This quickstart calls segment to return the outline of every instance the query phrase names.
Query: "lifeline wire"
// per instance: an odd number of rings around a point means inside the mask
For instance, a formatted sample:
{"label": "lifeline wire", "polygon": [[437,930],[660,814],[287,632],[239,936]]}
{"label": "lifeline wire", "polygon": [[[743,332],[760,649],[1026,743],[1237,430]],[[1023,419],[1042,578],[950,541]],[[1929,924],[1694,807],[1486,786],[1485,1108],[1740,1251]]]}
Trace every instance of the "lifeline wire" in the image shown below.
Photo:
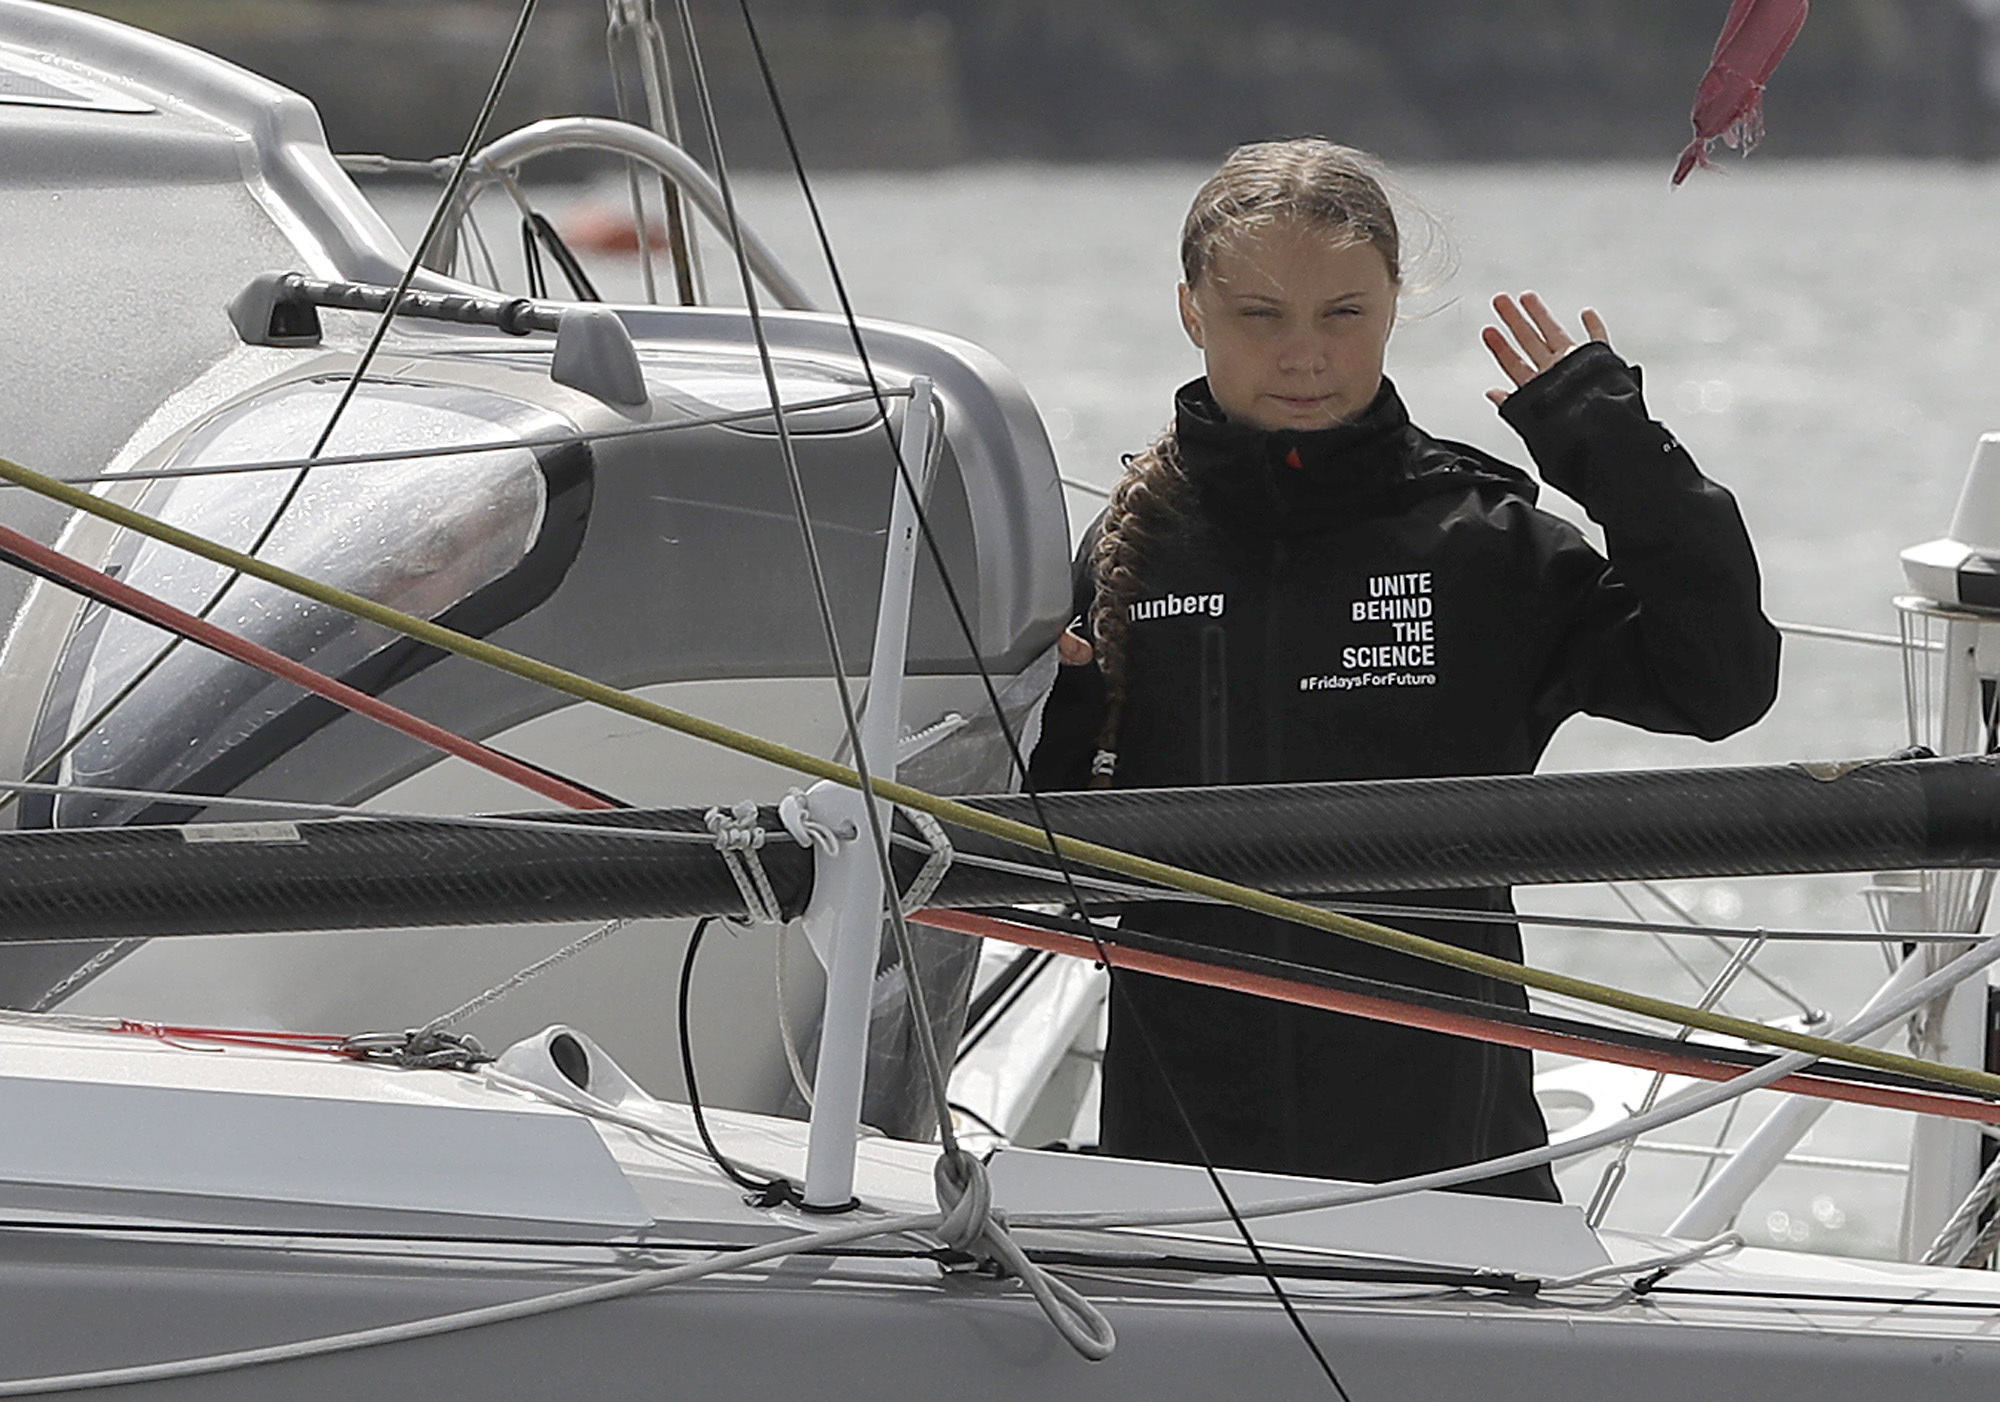
{"label": "lifeline wire", "polygon": [[[926,812],[940,820],[1003,840],[1144,880],[1158,881],[1307,926],[1510,982],[1665,1021],[1891,1071],[1928,1076],[1985,1095],[2000,1094],[2000,1075],[1944,1065],[1698,1010],[1685,1005],[1483,955],[1087,841],[1055,835],[892,780],[874,779],[876,798]],[[0,477],[31,486],[41,494],[457,654],[570,695],[810,775],[859,789],[861,781],[854,769],[636,696],[274,566],[106,500],[75,490],[0,457]]]}
{"label": "lifeline wire", "polygon": [[[1701,925],[1524,911],[1499,912],[1448,907],[1331,899],[1317,902],[1321,908],[1351,916],[1449,920],[1471,923],[1680,935],[1717,939],[1759,939],[1788,942],[1964,944],[1964,933],[1929,931],[1859,931]],[[1074,885],[1121,899],[1225,905],[1227,901],[1168,888],[1073,873]],[[1047,879],[1047,868],[974,853],[959,853],[955,859],[964,865]],[[891,842],[908,850],[925,850],[920,843],[896,833]]]}
{"label": "lifeline wire", "polygon": [[[662,434],[680,430],[757,421],[771,416],[768,406],[753,409],[725,411],[679,419],[541,436],[373,450],[343,454],[165,468],[114,471],[82,476],[52,478],[69,485],[85,486],[134,481],[167,480],[334,467],[380,465],[425,459],[589,444]],[[794,413],[861,403],[881,404],[884,399],[910,398],[910,391],[890,389],[879,394],[861,391],[796,401],[783,407]],[[13,483],[0,483],[0,488],[19,487]]]}
{"label": "lifeline wire", "polygon": [[[1625,1141],[1605,1169],[1586,1213],[1586,1221],[1593,1229],[1601,1225],[1626,1178],[1630,1157],[1638,1142],[1636,1136]],[[1741,944],[1703,994],[1697,1006],[1706,1009],[1719,1005],[1729,989],[1763,945],[1762,939]],[[1637,1108],[1642,1112],[1652,1108],[1665,1084],[1666,1072],[1656,1070]],[[1676,1041],[1688,1041],[1692,1030],[1683,1026],[1676,1035]]]}
{"label": "lifeline wire", "polygon": [[[263,798],[71,784],[52,784],[0,779],[0,792],[12,792],[135,799],[290,813],[307,818],[393,820],[467,827],[572,832],[579,831],[573,822],[519,815],[441,815]],[[590,827],[591,836],[697,844],[712,847],[714,839],[706,833],[604,824]],[[175,828],[202,824],[170,824]]]}
{"label": "lifeline wire", "polygon": [[[1454,1168],[1377,1184],[1351,1186],[1255,1204],[1243,1213],[1251,1217],[1283,1215],[1405,1196],[1415,1192],[1449,1188],[1584,1155],[1637,1134],[1647,1133],[1770,1085],[1817,1060],[1811,1052],[1791,1051],[1759,1068],[1717,1085],[1691,1088],[1669,1097],[1653,1110],[1570,1140]],[[2000,959],[2000,934],[1996,934],[1874,1009],[1855,1016],[1835,1031],[1838,1037],[1861,1038],[1906,1016],[1908,1012]],[[1075,1228],[1180,1226],[1217,1222],[1223,1217],[1212,1209],[1165,1209],[1135,1212],[1017,1214],[1013,1219],[1018,1226],[1056,1229]]]}
{"label": "lifeline wire", "polygon": [[[969,621],[895,436],[888,431],[886,407],[881,415],[899,480],[912,503],[916,520],[983,685],[995,719],[1032,806],[1044,842],[1054,857],[1078,916],[1085,910],[1047,816],[1021,747],[1002,706]],[[1153,1043],[1134,1011],[1133,1023],[1218,1196],[1230,1214],[1272,1292],[1337,1396],[1348,1402],[1348,1394],[1242,1220]],[[829,267],[851,338],[871,387],[878,383],[842,278],[748,2],[738,1],[757,62]],[[950,1111],[941,1063],[922,1013],[922,998],[912,966],[906,985],[910,991],[945,1141],[954,1159],[960,1158],[951,1140]],[[888,875],[888,852],[871,802],[864,805],[869,814],[889,890],[894,882]],[[911,947],[901,912],[892,897],[891,918],[901,952],[907,961]],[[863,769],[860,776],[864,791],[874,791]],[[856,761],[860,761],[858,737],[855,742]],[[680,0],[684,17],[688,0]]]}

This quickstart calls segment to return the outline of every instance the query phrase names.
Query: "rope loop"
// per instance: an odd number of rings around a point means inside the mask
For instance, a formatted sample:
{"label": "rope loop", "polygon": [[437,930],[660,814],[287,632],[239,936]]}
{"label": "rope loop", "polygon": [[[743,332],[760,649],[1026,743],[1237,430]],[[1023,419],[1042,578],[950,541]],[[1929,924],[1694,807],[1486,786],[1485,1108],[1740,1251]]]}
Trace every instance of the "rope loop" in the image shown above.
{"label": "rope loop", "polygon": [[707,810],[704,821],[744,901],[749,924],[784,923],[785,918],[780,902],[756,853],[765,843],[768,834],[758,823],[758,807],[746,799],[727,810],[715,806]]}
{"label": "rope loop", "polygon": [[1021,1280],[1058,1333],[1084,1358],[1095,1363],[1109,1356],[1116,1346],[1115,1331],[1099,1309],[1072,1287],[1033,1262],[1007,1232],[1003,1215],[993,1209],[990,1183],[984,1163],[963,1149],[954,1149],[939,1155],[933,1174],[937,1198],[943,1216],[934,1231],[947,1247],[962,1251]]}
{"label": "rope loop", "polygon": [[805,790],[795,787],[788,790],[778,806],[779,816],[788,833],[799,846],[815,848],[822,855],[830,857],[836,853],[840,840],[839,834],[830,826],[811,815]]}

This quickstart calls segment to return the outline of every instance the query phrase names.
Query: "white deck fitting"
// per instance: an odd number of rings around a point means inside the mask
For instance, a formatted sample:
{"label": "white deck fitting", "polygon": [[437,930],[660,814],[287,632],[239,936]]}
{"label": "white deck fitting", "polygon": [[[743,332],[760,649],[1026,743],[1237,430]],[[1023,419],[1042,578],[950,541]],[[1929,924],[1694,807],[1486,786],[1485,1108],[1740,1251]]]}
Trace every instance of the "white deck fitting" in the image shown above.
{"label": "white deck fitting", "polygon": [[651,1219],[590,1121],[525,1097],[506,1097],[461,1074],[393,1072],[323,1055],[177,1049],[144,1036],[53,1033],[15,1027],[0,1029],[0,1122],[17,1128],[0,1138],[0,1213],[51,1211],[272,1229],[447,1230],[466,1235],[540,1233],[598,1238],[632,1233]]}

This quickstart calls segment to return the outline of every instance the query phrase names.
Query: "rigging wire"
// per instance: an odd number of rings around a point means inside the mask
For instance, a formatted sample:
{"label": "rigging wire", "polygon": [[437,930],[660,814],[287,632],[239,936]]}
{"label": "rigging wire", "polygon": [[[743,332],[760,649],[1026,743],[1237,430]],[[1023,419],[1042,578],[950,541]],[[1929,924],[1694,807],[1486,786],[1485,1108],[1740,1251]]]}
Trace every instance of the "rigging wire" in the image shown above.
{"label": "rigging wire", "polygon": [[[478,149],[509,74],[514,67],[538,0],[525,0],[498,70],[463,151],[428,226],[383,313],[368,344],[308,457],[316,457],[325,448],[342,414],[358,388],[389,327],[396,309],[422,264],[422,260],[461,187],[471,154]],[[182,639],[177,636],[143,666],[81,726],[35,767],[29,777],[44,778],[93,733],[178,650]],[[311,467],[303,467],[247,548],[252,557],[268,543],[306,482]],[[195,614],[206,620],[240,579],[240,571],[229,575]],[[11,800],[0,800],[1,812]]]}
{"label": "rigging wire", "polygon": [[[1636,1134],[1644,1134],[1767,1087],[1810,1065],[1816,1058],[1811,1052],[1795,1050],[1721,1084],[1689,1088],[1667,1098],[1653,1110],[1563,1142],[1458,1167],[1371,1185],[1349,1185],[1318,1192],[1257,1203],[1244,1210],[1247,1217],[1277,1216],[1405,1196],[1416,1192],[1448,1188],[1588,1154]],[[1836,1037],[1862,1039],[1906,1016],[1908,1012],[2000,959],[2000,935],[1994,935],[1894,996],[1872,1005],[1836,1029]],[[1016,1226],[1061,1229],[1181,1226],[1223,1221],[1222,1214],[1211,1209],[1164,1209],[1122,1212],[1054,1212],[1013,1215]]]}
{"label": "rigging wire", "polygon": [[[1687,926],[1701,933],[1711,946],[1727,958],[1732,956],[1730,949],[1715,933],[1707,929],[1699,918],[1656,881],[1643,880],[1633,883],[1675,915]],[[1816,1009],[1788,986],[1751,962],[1742,970],[1796,1009],[1807,1025],[1818,1025],[1828,1019],[1824,1010]],[[1640,913],[1620,892],[1620,898],[1637,917]],[[1759,932],[1755,937],[1760,945],[1769,939],[1768,933]]]}
{"label": "rigging wire", "polygon": [[[957,1145],[948,1099],[946,1073],[937,1047],[911,937],[907,928],[890,857],[886,824],[875,791],[842,656],[829,591],[818,550],[795,447],[782,408],[782,397],[749,262],[690,4],[680,0],[676,4],[687,49],[689,67],[728,220],[730,241],[738,270],[747,313],[766,382],[782,458],[809,569],[844,726],[851,747],[874,857],[880,872],[891,928],[905,971],[904,987],[910,1005],[912,1030],[925,1071],[946,1163],[963,1179],[980,1171]],[[922,507],[905,471],[904,482],[921,522]],[[932,451],[928,442],[919,451]]]}
{"label": "rigging wire", "polygon": [[[396,464],[425,459],[585,445],[649,436],[680,430],[761,421],[771,417],[768,405],[751,408],[641,424],[621,424],[606,428],[540,436],[425,446],[413,445],[312,458],[262,459],[239,463],[210,464],[173,468],[137,469],[49,479],[75,487],[124,482],[200,478],[314,468]],[[786,411],[795,414],[820,409],[910,397],[910,390],[889,389],[878,395],[865,390],[798,401],[784,406]],[[0,489],[21,489],[21,483],[0,482]]]}
{"label": "rigging wire", "polygon": [[7,527],[0,526],[0,558],[118,611],[171,632],[176,642],[188,640],[297,686],[444,753],[463,760],[542,796],[579,809],[609,809],[617,804],[418,717],[177,608],[133,586],[86,566]]}
{"label": "rigging wire", "polygon": [[[1604,1170],[1586,1213],[1586,1223],[1594,1228],[1602,1224],[1627,1176],[1631,1155],[1639,1140],[1635,1138],[1625,1140]],[[1726,965],[1704,991],[1697,1006],[1705,1009],[1719,1005],[1729,989],[1764,945],[1760,939],[1740,945]],[[1642,1112],[1652,1108],[1665,1085],[1666,1071],[1657,1071],[1651,1079],[1638,1107]],[[1684,1042],[1690,1038],[1693,1028],[1682,1027],[1676,1035],[1676,1040]]]}
{"label": "rigging wire", "polygon": [[[1862,931],[1763,927],[1713,926],[1689,927],[1680,923],[1523,911],[1489,911],[1443,906],[1386,903],[1314,896],[1315,905],[1330,912],[1372,918],[1439,919],[1486,924],[1679,935],[1746,940],[1878,944],[1888,940],[1938,944],[1966,942],[1962,933],[1930,931]],[[1231,903],[1222,898],[1077,872],[1072,878],[1077,886],[1110,897],[1220,906]],[[975,853],[957,852],[953,860],[963,865],[1053,880],[1048,868]],[[891,843],[906,850],[927,851],[923,843],[896,833]]]}
{"label": "rigging wire", "polygon": [[528,982],[580,953],[585,949],[628,928],[634,921],[628,918],[616,918],[602,923],[583,935],[525,966],[492,987],[429,1021],[417,1030],[412,1040],[419,1042],[432,1037],[475,1013],[501,1000]]}
{"label": "rigging wire", "polygon": [[400,306],[446,220],[454,211],[459,192],[470,170],[472,155],[480,149],[504,88],[516,64],[538,0],[523,0],[515,25],[487,93],[445,187],[387,305],[383,309],[372,334],[314,446],[313,457],[323,450],[374,360]]}
{"label": "rigging wire", "polygon": [[[912,504],[918,527],[980,676],[999,729],[1031,805],[1042,836],[1063,877],[1074,909],[1081,917],[1084,905],[1047,817],[1029,767],[986,666],[977,637],[955,587],[907,463],[888,427],[886,407],[881,415],[899,482]],[[1114,996],[1124,997],[1132,1023],[1204,1168],[1215,1194],[1227,1209],[1274,1295],[1336,1395],[1347,1402],[1348,1394],[1240,1216],[1158,1052],[1129,999],[1114,983]],[[845,285],[748,0],[739,0],[739,8],[773,111],[810,212],[851,339],[870,386],[878,383]],[[914,966],[905,981],[910,992],[947,1146],[952,1143],[943,1072],[922,1007]],[[909,958],[909,939],[889,872],[889,856],[872,801],[865,802],[887,882],[891,918],[903,956]],[[687,0],[678,0],[691,51],[695,42]],[[864,795],[872,791],[862,764],[857,730],[853,742]],[[710,136],[719,176],[724,164],[712,130]],[[746,262],[743,275],[746,294],[751,290]],[[702,83],[698,58],[694,60],[697,84]],[[738,261],[744,257],[738,238]]]}
{"label": "rigging wire", "polygon": [[[1769,1062],[1768,1052],[1664,1037],[1643,1029],[1619,1029],[1336,972],[1292,961],[1211,948],[1133,930],[1128,923],[1115,938],[1099,936],[1115,967],[1345,1014],[1535,1051],[1557,1053],[1677,1075],[1717,1080]],[[1827,1063],[1786,1081],[1782,1089],[1970,1120],[2000,1121],[2000,1102],[1969,1098],[1940,1082]],[[1098,946],[1073,919],[1011,910],[1002,916],[977,911],[931,910],[914,916],[919,923],[1094,962]]]}
{"label": "rigging wire", "polygon": [[[1548,993],[1563,994],[1623,1011],[1788,1048],[1794,1051],[1887,1069],[1932,1075],[1982,1094],[2000,1091],[2000,1076],[1964,1067],[1954,1067],[1694,1009],[1684,1004],[1478,953],[1089,841],[1055,833],[1052,848],[1058,856],[1144,880],[1159,881],[1304,925]],[[0,476],[32,486],[41,494],[213,560],[500,671],[789,769],[859,789],[860,777],[852,768],[626,692],[272,565],[113,502],[63,485],[1,457]],[[1051,852],[1051,833],[903,783],[877,778],[872,781],[874,796],[967,829],[1041,852]]]}
{"label": "rigging wire", "polygon": [[[531,815],[444,815],[245,796],[191,794],[186,792],[107,786],[0,780],[0,791],[145,800],[153,802],[198,803],[207,808],[240,808],[264,812],[288,813],[307,818],[352,819],[415,822],[443,826],[576,832],[575,823]],[[653,842],[673,842],[713,846],[713,837],[709,833],[605,824],[590,828],[593,839],[608,837]],[[139,830],[151,825],[132,825]],[[172,824],[174,828],[192,825]]]}
{"label": "rigging wire", "polygon": [[[618,50],[620,38],[630,37],[647,109],[647,127],[679,145],[680,128],[674,93],[671,62],[652,0],[609,0],[606,48],[617,114],[621,120],[634,121]],[[699,247],[676,184],[662,173],[659,178],[665,217],[666,248],[671,256],[679,302],[685,306],[702,302]],[[629,158],[625,164],[628,192],[640,244],[642,277],[647,301],[658,303],[652,252],[637,163]]]}

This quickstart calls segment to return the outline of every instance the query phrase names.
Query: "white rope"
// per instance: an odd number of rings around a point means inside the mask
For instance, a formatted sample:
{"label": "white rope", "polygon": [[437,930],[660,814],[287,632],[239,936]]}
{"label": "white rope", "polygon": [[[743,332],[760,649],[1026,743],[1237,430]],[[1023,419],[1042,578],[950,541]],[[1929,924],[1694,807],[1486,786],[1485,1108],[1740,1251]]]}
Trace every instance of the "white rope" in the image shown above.
{"label": "white rope", "polygon": [[705,822],[744,901],[748,920],[752,924],[785,922],[785,916],[757,853],[765,843],[767,834],[759,824],[757,805],[745,799],[726,811],[718,807],[707,809]]}
{"label": "white rope", "polygon": [[2000,1157],[1995,1157],[1966,1197],[1942,1227],[1919,1261],[1926,1265],[1958,1264],[1968,1253],[1969,1240],[1978,1234],[1979,1217],[2000,1195]]}
{"label": "white rope", "polygon": [[957,1149],[941,1154],[934,1166],[935,1191],[943,1216],[934,1232],[947,1246],[997,1264],[1022,1280],[1059,1334],[1085,1359],[1098,1362],[1109,1356],[1117,1344],[1114,1329],[1099,1309],[1071,1286],[1032,1262],[1006,1231],[1004,1217],[993,1209],[990,1184],[983,1163],[965,1150]]}
{"label": "white rope", "polygon": [[628,927],[633,920],[621,918],[609,921],[550,954],[526,966],[500,983],[426,1024],[417,1035],[421,1037],[436,1033],[503,998],[526,983],[597,942]]}
{"label": "white rope", "polygon": [[1739,1233],[1729,1232],[1684,1250],[1628,1263],[1616,1263],[1568,1276],[1542,1281],[1541,1292],[1555,1291],[1614,1277],[1650,1275],[1656,1279],[1669,1272],[1708,1258],[1736,1252],[1747,1244]]}
{"label": "white rope", "polygon": [[1974,1240],[1957,1264],[1962,1268],[1984,1269],[1991,1260],[1996,1248],[2000,1246],[2000,1215],[1996,1215]]}
{"label": "white rope", "polygon": [[[1315,1193],[1239,1206],[1241,1218],[1286,1215],[1399,1197],[1422,1191],[1449,1188],[1576,1157],[1694,1115],[1767,1086],[1819,1060],[1811,1052],[1793,1051],[1742,1075],[1716,1085],[1692,1087],[1666,1099],[1654,1111],[1635,1115],[1598,1131],[1555,1144],[1453,1168],[1376,1184],[1350,1185]],[[2000,935],[1993,935],[1942,968],[1836,1030],[1834,1037],[1856,1042],[2000,959]],[[1198,1225],[1229,1220],[1225,1210],[1218,1208],[1173,1208],[1134,1212],[1057,1212],[1017,1215],[1017,1225],[1051,1229]]]}
{"label": "white rope", "polygon": [[947,874],[954,859],[954,850],[942,824],[929,814],[905,808],[903,814],[909,818],[926,840],[930,853],[926,863],[899,898],[900,908],[906,916],[926,906]]}
{"label": "white rope", "polygon": [[813,1109],[813,1088],[806,1074],[788,1013],[789,1003],[786,978],[788,930],[780,930],[775,942],[774,967],[778,1025],[782,1049],[793,1084],[807,1109]]}
{"label": "white rope", "polygon": [[867,1221],[792,1237],[740,1251],[719,1254],[673,1268],[647,1271],[622,1279],[501,1304],[276,1345],[126,1367],[0,1381],[0,1399],[77,1391],[216,1374],[265,1364],[317,1357],[459,1332],[498,1323],[544,1315],[589,1304],[648,1293],[675,1285],[743,1270],[795,1254],[825,1250],[878,1236],[937,1231],[944,1218],[940,1212]]}
{"label": "white rope", "polygon": [[97,952],[44,992],[27,1011],[35,1013],[47,1012],[56,1005],[75,987],[91,978],[144,941],[134,936],[118,940]]}
{"label": "white rope", "polygon": [[[1108,1356],[1115,1346],[1115,1333],[1100,1311],[1072,1287],[1052,1277],[1029,1258],[1007,1233],[1004,1216],[993,1209],[990,1183],[983,1163],[966,1151],[953,1148],[940,1155],[932,1171],[940,1214],[928,1229],[946,1246],[993,1264],[1022,1280],[1056,1330],[1084,1357],[1094,1362]],[[640,1116],[603,1103],[579,1088],[545,1086],[489,1067],[482,1072],[486,1079],[594,1119],[616,1124],[708,1161],[706,1147],[679,1138]],[[885,1225],[879,1229],[884,1235],[910,1229]],[[755,1166],[765,1177],[777,1177],[773,1171]]]}
{"label": "white rope", "polygon": [[448,1334],[642,1294],[752,1267],[801,1253],[821,1251],[873,1238],[927,1232],[955,1249],[971,1251],[984,1247],[1019,1277],[1065,1340],[1093,1362],[1109,1355],[1116,1337],[1101,1312],[1070,1286],[1035,1266],[1006,1235],[992,1212],[982,1164],[961,1155],[961,1167],[970,1164],[963,1187],[941,1162],[937,1175],[939,1197],[951,1205],[939,1212],[877,1219],[801,1235],[660,1270],[645,1271],[623,1279],[475,1309],[287,1343],[141,1365],[0,1381],[0,1398],[59,1393],[217,1374],[271,1363],[299,1360]]}

